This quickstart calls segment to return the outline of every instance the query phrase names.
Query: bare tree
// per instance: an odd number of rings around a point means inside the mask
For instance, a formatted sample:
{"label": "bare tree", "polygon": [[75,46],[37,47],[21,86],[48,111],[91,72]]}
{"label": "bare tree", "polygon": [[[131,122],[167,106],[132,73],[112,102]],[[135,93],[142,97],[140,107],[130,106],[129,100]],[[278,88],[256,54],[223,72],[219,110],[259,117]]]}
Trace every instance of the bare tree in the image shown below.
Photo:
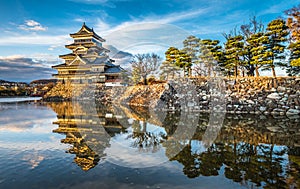
{"label": "bare tree", "polygon": [[148,54],[138,54],[134,56],[132,62],[131,61],[132,67],[132,76],[135,83],[136,83],[142,79],[144,84],[147,85],[147,76],[149,75],[158,69],[162,59],[161,58],[161,57],[156,54],[152,53],[153,54],[146,53]]}

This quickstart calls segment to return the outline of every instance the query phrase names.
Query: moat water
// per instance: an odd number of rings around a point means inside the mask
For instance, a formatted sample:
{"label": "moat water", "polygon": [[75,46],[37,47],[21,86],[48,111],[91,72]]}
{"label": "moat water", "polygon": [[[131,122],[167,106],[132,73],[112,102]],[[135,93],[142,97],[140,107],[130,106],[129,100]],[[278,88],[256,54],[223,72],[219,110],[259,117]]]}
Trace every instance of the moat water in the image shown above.
{"label": "moat water", "polygon": [[6,189],[15,188],[30,189],[39,188],[99,188],[103,189],[110,188],[118,189],[155,188],[189,189],[210,188],[300,188],[300,120],[299,116],[287,117],[275,117],[259,115],[254,116],[246,115],[216,115],[217,124],[211,124],[212,117],[208,114],[203,114],[192,112],[159,112],[143,108],[125,107],[118,105],[104,105],[87,102],[38,103],[0,103],[0,188]]}

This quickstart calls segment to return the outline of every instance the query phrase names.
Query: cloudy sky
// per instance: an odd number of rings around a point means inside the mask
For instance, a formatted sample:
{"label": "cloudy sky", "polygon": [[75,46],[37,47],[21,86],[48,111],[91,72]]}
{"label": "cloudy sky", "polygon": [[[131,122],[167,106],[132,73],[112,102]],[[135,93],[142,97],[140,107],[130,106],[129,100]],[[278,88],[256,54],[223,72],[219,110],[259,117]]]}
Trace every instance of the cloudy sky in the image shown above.
{"label": "cloudy sky", "polygon": [[[0,79],[19,81],[30,81],[34,79],[49,78],[54,71],[51,66],[62,62],[57,56],[70,52],[63,46],[72,42],[69,33],[78,32],[83,22],[94,29],[98,34],[106,39],[106,44],[112,46],[116,49],[134,54],[149,52],[162,53],[170,46],[181,47],[182,41],[187,35],[195,35],[203,39],[207,38],[223,40],[222,33],[228,32],[237,26],[248,23],[249,17],[257,16],[259,20],[266,24],[273,19],[284,16],[283,11],[299,4],[300,0],[193,0],[109,0],[10,0],[0,0]],[[115,56],[113,51],[110,56]]]}

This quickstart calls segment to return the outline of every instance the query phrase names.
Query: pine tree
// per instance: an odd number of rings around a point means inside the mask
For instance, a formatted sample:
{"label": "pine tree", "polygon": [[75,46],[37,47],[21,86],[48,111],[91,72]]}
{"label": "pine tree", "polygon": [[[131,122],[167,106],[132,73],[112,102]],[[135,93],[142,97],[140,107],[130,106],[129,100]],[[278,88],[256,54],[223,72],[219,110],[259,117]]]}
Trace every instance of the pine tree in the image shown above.
{"label": "pine tree", "polygon": [[183,50],[179,50],[178,56],[176,57],[176,61],[175,65],[183,69],[184,76],[190,76],[191,74],[192,60],[190,56]]}
{"label": "pine tree", "polygon": [[199,54],[199,43],[200,39],[196,37],[191,35],[192,36],[188,36],[183,42],[184,48],[182,49],[191,59],[191,64],[195,66],[199,66],[199,62],[200,63],[198,58]]}
{"label": "pine tree", "polygon": [[199,63],[198,57],[199,51],[199,43],[200,39],[196,37],[191,35],[192,36],[188,36],[183,42],[184,48],[182,49],[187,55],[191,57],[191,60],[192,64],[196,64]]}
{"label": "pine tree", "polygon": [[239,67],[243,65],[243,60],[242,62],[241,58],[243,54],[243,48],[244,44],[243,40],[243,36],[239,35],[235,36],[228,35],[230,36],[227,36],[227,40],[225,44],[225,54],[226,62],[223,64],[225,64],[225,68],[229,73],[233,68],[234,72],[234,76],[237,77],[238,75]]}
{"label": "pine tree", "polygon": [[192,61],[191,63],[191,58],[184,50],[180,50],[174,47],[170,47],[165,53],[166,57],[166,61],[170,63],[172,65],[174,65],[182,69],[185,76],[190,75],[191,71]]}
{"label": "pine tree", "polygon": [[268,44],[266,44],[269,51],[268,55],[267,57],[270,62],[270,63],[266,68],[266,69],[270,69],[271,67],[273,77],[276,77],[275,66],[278,66],[283,67],[287,65],[285,64],[284,63],[285,56],[284,54],[285,50],[285,46],[284,44],[288,39],[289,32],[284,20],[280,19],[276,19],[276,20],[271,21],[268,25],[266,29],[267,30],[266,35],[269,39]]}
{"label": "pine tree", "polygon": [[[245,64],[245,68],[248,70],[247,73],[248,76],[254,76],[254,71],[256,71],[256,76],[259,76],[259,74],[258,70],[260,66],[260,65],[253,64],[253,57],[254,53],[259,54],[261,53],[259,52],[255,52],[255,50],[259,50],[259,48],[255,47],[253,47],[253,44],[251,44],[248,42],[254,40],[252,39],[259,37],[255,34],[259,33],[263,33],[264,27],[263,23],[261,21],[257,21],[256,17],[255,16],[251,18],[250,19],[248,24],[241,25],[240,30],[241,28],[241,34],[243,35],[244,39],[244,50],[243,55]],[[252,49],[255,48],[257,49]]]}
{"label": "pine tree", "polygon": [[219,42],[218,40],[204,39],[206,40],[200,40],[200,53],[199,58],[202,63],[204,63],[204,64],[207,69],[207,75],[210,76],[211,76],[214,67],[215,69],[219,62],[220,63],[222,53],[221,50],[222,48],[219,44],[218,46]]}
{"label": "pine tree", "polygon": [[171,64],[175,64],[176,62],[177,57],[179,53],[179,49],[178,49],[174,47],[169,47],[167,51],[165,53],[167,63],[168,62]]}
{"label": "pine tree", "polygon": [[255,65],[255,70],[256,76],[259,76],[259,68],[264,65],[271,64],[272,62],[267,58],[270,56],[270,52],[266,50],[268,49],[267,48],[266,44],[268,43],[268,37],[261,32],[258,33],[250,35],[248,39],[247,39],[249,51],[250,53],[250,61],[249,61],[251,65]]}
{"label": "pine tree", "polygon": [[290,56],[289,60],[290,62],[290,66],[287,68],[287,72],[289,76],[296,76],[296,75],[300,76],[300,41],[295,41],[297,42],[291,42],[288,48],[289,48],[290,52]]}
{"label": "pine tree", "polygon": [[300,75],[300,5],[296,6],[298,7],[293,7],[293,8],[286,11],[285,12],[287,16],[289,16],[287,20],[287,26],[288,26],[291,33],[291,42],[288,48],[290,51],[290,56],[289,60],[290,64],[287,70],[288,75],[292,76],[296,75]]}

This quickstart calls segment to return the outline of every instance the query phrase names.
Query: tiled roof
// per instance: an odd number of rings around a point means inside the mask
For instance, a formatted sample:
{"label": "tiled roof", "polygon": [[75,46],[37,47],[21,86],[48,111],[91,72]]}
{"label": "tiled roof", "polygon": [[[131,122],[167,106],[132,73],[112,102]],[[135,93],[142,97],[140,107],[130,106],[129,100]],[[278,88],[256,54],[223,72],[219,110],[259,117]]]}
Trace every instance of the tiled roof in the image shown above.
{"label": "tiled roof", "polygon": [[66,65],[64,62],[63,64],[59,64],[59,65],[52,66],[52,68],[61,67],[65,67]]}
{"label": "tiled roof", "polygon": [[[92,33],[95,38],[103,42],[105,41],[105,40],[95,33],[94,30],[85,25],[85,22],[84,22],[80,30],[76,33],[70,34],[71,36],[74,35],[72,36],[81,35],[85,35],[90,34]],[[86,30],[89,32],[84,31]]]}
{"label": "tiled roof", "polygon": [[105,70],[105,73],[120,73],[122,71],[120,67],[118,66],[114,66],[116,67],[112,67]]}

